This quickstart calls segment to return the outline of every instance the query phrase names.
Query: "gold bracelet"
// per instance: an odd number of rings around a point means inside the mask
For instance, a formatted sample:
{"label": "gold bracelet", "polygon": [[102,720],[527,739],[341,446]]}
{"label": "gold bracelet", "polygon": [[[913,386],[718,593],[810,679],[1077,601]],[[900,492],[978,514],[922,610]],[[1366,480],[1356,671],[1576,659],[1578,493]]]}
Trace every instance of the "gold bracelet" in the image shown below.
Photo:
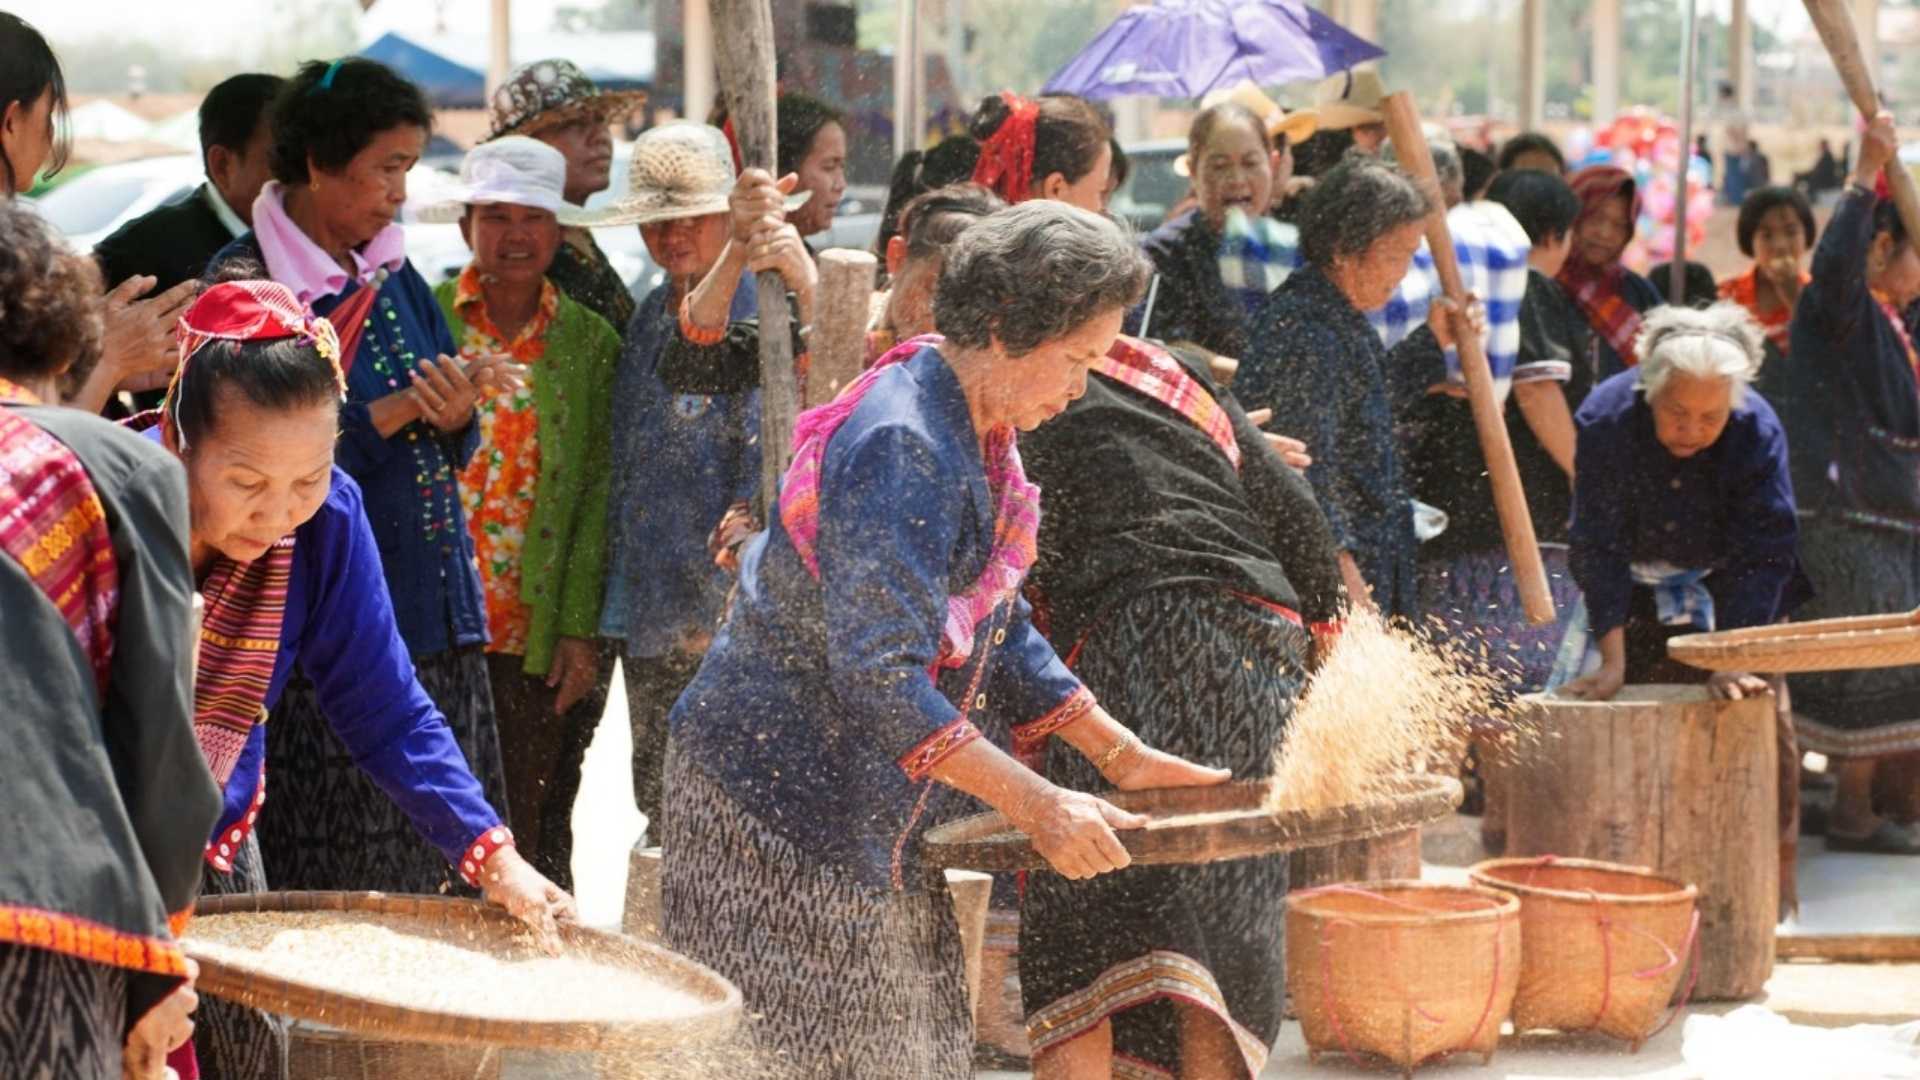
{"label": "gold bracelet", "polygon": [[1102,753],[1093,763],[1097,771],[1104,776],[1109,768],[1130,750],[1140,745],[1137,737],[1130,730],[1112,746]]}

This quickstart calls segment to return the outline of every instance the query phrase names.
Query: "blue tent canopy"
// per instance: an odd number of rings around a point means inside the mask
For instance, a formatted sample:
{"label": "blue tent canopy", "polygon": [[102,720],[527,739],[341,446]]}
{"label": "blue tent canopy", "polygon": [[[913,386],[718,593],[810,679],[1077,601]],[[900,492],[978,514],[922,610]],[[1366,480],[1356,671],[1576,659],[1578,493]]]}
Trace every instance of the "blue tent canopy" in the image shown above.
{"label": "blue tent canopy", "polygon": [[451,60],[396,33],[388,32],[362,49],[359,55],[386,65],[419,86],[434,106],[456,108],[477,108],[486,105],[485,72],[473,69]]}
{"label": "blue tent canopy", "polygon": [[[486,35],[450,33],[421,41],[390,31],[361,49],[358,55],[381,62],[420,86],[434,107],[477,108],[487,105],[485,86],[487,46]],[[550,57],[565,57],[571,59],[604,90],[650,89],[655,69],[655,38],[650,32],[629,32],[583,36],[546,33],[515,34],[512,41],[515,62]]]}

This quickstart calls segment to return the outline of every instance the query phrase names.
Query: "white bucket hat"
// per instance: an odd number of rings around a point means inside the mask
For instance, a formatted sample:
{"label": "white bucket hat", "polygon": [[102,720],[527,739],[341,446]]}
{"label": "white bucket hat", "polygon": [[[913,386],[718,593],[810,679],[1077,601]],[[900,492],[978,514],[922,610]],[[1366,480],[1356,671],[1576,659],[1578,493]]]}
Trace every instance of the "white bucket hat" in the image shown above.
{"label": "white bucket hat", "polygon": [[553,211],[562,225],[582,224],[589,214],[565,201],[566,158],[560,151],[537,139],[525,136],[505,136],[474,147],[462,161],[460,181],[442,200],[421,208],[415,217],[425,223],[458,222],[469,206],[481,204],[509,204]]}
{"label": "white bucket hat", "polygon": [[[656,126],[641,134],[633,144],[628,172],[629,192],[595,212],[588,223],[596,226],[641,225],[726,212],[736,179],[732,151],[724,133],[711,125],[690,121],[676,121]],[[788,196],[785,208],[790,211],[806,203],[811,191]]]}

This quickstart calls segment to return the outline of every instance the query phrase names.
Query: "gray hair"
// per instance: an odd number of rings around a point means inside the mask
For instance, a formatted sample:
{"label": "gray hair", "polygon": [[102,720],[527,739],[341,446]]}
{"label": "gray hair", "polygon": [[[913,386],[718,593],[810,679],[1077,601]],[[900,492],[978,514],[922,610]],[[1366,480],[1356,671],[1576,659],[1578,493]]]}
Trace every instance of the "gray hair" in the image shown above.
{"label": "gray hair", "polygon": [[1648,313],[1635,343],[1638,356],[1638,383],[1650,401],[1660,394],[1675,373],[1700,379],[1730,379],[1733,385],[1732,405],[1741,405],[1746,387],[1758,375],[1764,356],[1764,333],[1742,305],[1723,301],[1704,309],[1664,306]]}
{"label": "gray hair", "polygon": [[1434,209],[1431,200],[1408,176],[1390,164],[1363,155],[1351,154],[1318,180],[1305,197],[1299,224],[1301,254],[1307,262],[1324,270],[1330,268],[1337,257],[1360,257],[1385,235],[1422,220]]}
{"label": "gray hair", "polygon": [[1107,217],[1052,200],[1036,199],[983,217],[963,231],[948,249],[932,302],[936,327],[951,343],[964,348],[987,348],[996,337],[1008,356],[1020,357],[1105,313],[1130,306],[1142,297],[1152,269],[1129,228]]}
{"label": "gray hair", "polygon": [[[1440,189],[1443,193],[1457,194],[1464,199],[1465,178],[1463,162],[1457,145],[1444,129],[1425,131],[1426,142]],[[1393,144],[1389,143],[1384,158],[1398,167],[1399,163]]]}

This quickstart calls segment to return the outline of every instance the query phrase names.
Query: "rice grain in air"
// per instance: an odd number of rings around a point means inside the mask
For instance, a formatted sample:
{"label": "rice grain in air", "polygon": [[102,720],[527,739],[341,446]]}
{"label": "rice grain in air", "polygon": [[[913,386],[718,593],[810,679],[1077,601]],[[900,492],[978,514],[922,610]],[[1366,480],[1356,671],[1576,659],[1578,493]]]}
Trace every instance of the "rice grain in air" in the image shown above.
{"label": "rice grain in air", "polygon": [[1275,763],[1267,809],[1272,812],[1320,810],[1392,797],[1397,775],[1449,767],[1458,761],[1470,731],[1477,722],[1506,720],[1513,707],[1504,680],[1464,644],[1401,624],[1390,624],[1374,611],[1353,611],[1329,656],[1307,681]]}

